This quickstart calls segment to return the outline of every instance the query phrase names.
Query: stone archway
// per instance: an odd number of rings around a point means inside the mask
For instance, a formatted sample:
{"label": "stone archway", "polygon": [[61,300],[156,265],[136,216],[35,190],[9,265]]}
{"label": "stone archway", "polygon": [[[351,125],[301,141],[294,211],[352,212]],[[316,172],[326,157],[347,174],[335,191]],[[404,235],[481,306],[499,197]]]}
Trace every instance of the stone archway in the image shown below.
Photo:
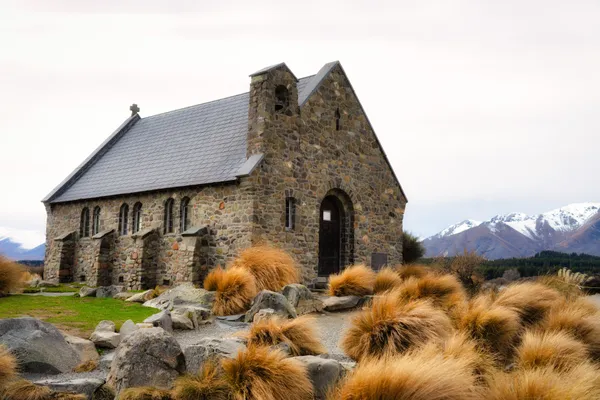
{"label": "stone archway", "polygon": [[343,191],[339,189],[333,189],[327,192],[320,204],[319,211],[319,253],[318,276],[325,277],[331,274],[340,272],[344,267],[354,262],[354,211],[350,197]]}

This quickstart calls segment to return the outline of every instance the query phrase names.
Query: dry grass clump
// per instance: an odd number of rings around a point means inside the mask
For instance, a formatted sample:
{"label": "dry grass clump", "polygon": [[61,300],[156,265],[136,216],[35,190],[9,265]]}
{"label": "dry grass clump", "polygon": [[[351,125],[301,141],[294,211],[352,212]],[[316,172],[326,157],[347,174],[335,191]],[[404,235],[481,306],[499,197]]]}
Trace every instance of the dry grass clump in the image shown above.
{"label": "dry grass clump", "polygon": [[88,372],[94,371],[98,366],[98,362],[95,360],[88,360],[86,361],[81,363],[74,368],[73,371],[77,373]]}
{"label": "dry grass clump", "polygon": [[277,350],[273,351],[261,346],[251,346],[247,349],[239,352],[235,358],[222,360],[222,365],[226,378],[232,388],[232,400],[248,400],[252,399],[261,400],[291,399],[298,400],[313,400],[313,386],[308,377],[306,369],[299,361],[286,357],[284,353]]}
{"label": "dry grass clump", "polygon": [[282,319],[277,317],[264,319],[253,323],[245,336],[249,345],[270,346],[276,345],[280,343],[284,343],[288,345],[293,356],[316,355],[327,352],[326,348],[322,344],[315,326],[314,318],[305,316],[294,319]]}
{"label": "dry grass clump", "polygon": [[480,390],[477,386],[475,377],[468,371],[468,367],[459,359],[451,358],[445,358],[439,355],[427,356],[417,353],[410,353],[405,355],[361,362],[355,369],[327,399],[332,400],[363,400],[367,399],[390,400],[404,399],[409,400],[461,400],[480,399]]}
{"label": "dry grass clump", "polygon": [[231,388],[229,384],[223,376],[223,372],[215,361],[210,361],[203,364],[202,368],[196,376],[186,375],[177,379],[174,385],[172,396],[173,400],[228,400],[231,395]]}
{"label": "dry grass clump", "polygon": [[433,305],[449,312],[453,312],[463,307],[466,301],[466,294],[464,288],[455,276],[451,275],[436,275],[430,274],[420,278],[409,278],[402,283],[394,293],[395,293],[400,301],[406,302],[419,299],[428,299],[432,301]]}
{"label": "dry grass clump", "polygon": [[236,258],[232,264],[231,268],[241,268],[250,272],[254,275],[256,282],[256,288],[258,292],[264,290],[279,291],[286,285],[299,282],[300,278],[300,274],[295,262],[289,254],[282,250],[266,246],[255,246],[245,250]]}
{"label": "dry grass clump", "polygon": [[374,298],[371,308],[362,312],[353,319],[349,328],[342,339],[341,347],[349,357],[358,360],[369,357],[380,357],[404,352],[412,348],[418,347],[430,341],[440,341],[448,337],[452,330],[451,322],[448,316],[442,311],[435,308],[427,301],[413,301],[406,303],[399,303],[393,293]]}
{"label": "dry grass clump", "polygon": [[329,280],[329,294],[332,296],[348,296],[352,295],[357,296],[364,296],[373,294],[373,289],[375,282],[375,272],[370,268],[362,264],[357,264],[347,268],[338,274],[330,275]]}
{"label": "dry grass clump", "polygon": [[382,293],[393,289],[399,286],[402,282],[402,280],[396,271],[389,267],[381,269],[376,275],[373,290],[374,294]]}
{"label": "dry grass clump", "polygon": [[92,399],[90,400],[115,400],[116,394],[113,388],[106,384],[104,384],[98,388],[92,395]]}
{"label": "dry grass clump", "polygon": [[559,292],[540,283],[530,282],[524,282],[510,285],[499,293],[495,302],[499,305],[512,309],[520,315],[523,324],[529,325],[543,319],[553,305],[562,298]]}
{"label": "dry grass clump", "polygon": [[117,399],[120,400],[172,400],[171,394],[168,390],[152,387],[134,387],[125,389],[120,393]]}
{"label": "dry grass clump", "polygon": [[583,363],[569,371],[561,373],[551,367],[521,370],[510,373],[498,372],[489,377],[489,389],[485,395],[485,400],[532,400],[536,399],[545,400],[590,400],[600,398],[600,390],[598,370],[590,364]]}
{"label": "dry grass clump", "polygon": [[17,366],[17,362],[15,358],[11,353],[5,346],[0,344],[0,389],[5,384],[16,376]]}
{"label": "dry grass clump", "polygon": [[215,267],[206,277],[203,284],[205,290],[212,291],[216,291],[218,287],[218,283],[223,279],[224,271],[219,265],[216,269]]}
{"label": "dry grass clump", "polygon": [[21,266],[5,257],[0,255],[0,297],[6,296],[13,292],[17,291],[23,287],[25,283],[24,279],[27,277],[24,275],[25,270]]}
{"label": "dry grass clump", "polygon": [[564,332],[536,332],[528,331],[523,335],[521,343],[517,349],[516,354],[516,363],[519,368],[526,369],[549,367],[562,371],[569,370],[579,365],[582,361],[587,359],[587,350],[585,345]]}
{"label": "dry grass clump", "polygon": [[457,321],[458,328],[480,344],[484,348],[491,353],[499,355],[507,355],[510,351],[518,338],[519,332],[521,328],[519,315],[513,310],[492,302],[491,297],[484,295],[479,295],[469,301],[467,308]]}
{"label": "dry grass clump", "polygon": [[213,306],[213,312],[217,315],[230,315],[243,312],[247,309],[257,293],[255,278],[248,270],[241,268],[229,268],[223,272],[217,283],[215,299]]}
{"label": "dry grass clump", "polygon": [[410,264],[406,265],[399,265],[395,267],[397,273],[402,280],[407,279],[411,277],[418,278],[422,278],[432,272],[428,266],[417,264]]}
{"label": "dry grass clump", "polygon": [[33,383],[23,379],[19,379],[10,382],[0,389],[0,398],[14,400],[52,400],[52,391],[47,387],[34,384]]}

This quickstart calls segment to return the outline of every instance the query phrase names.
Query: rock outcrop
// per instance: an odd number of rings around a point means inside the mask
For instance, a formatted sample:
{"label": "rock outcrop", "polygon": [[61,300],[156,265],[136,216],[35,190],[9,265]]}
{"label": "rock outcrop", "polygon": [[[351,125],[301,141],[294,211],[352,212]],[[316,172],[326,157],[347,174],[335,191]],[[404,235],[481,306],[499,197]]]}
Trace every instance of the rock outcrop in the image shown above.
{"label": "rock outcrop", "polygon": [[293,306],[289,302],[286,297],[279,293],[266,290],[263,290],[256,296],[250,309],[245,316],[245,322],[250,322],[254,320],[254,315],[262,309],[273,309],[275,313],[285,318],[296,318],[297,314]]}

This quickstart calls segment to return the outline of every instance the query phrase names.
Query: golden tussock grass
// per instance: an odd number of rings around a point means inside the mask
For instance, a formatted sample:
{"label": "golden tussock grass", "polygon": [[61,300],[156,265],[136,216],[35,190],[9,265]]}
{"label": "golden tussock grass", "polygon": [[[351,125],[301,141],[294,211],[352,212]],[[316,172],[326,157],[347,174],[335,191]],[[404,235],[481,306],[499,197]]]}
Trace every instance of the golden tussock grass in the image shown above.
{"label": "golden tussock grass", "polygon": [[370,268],[361,263],[348,267],[339,274],[334,274],[329,276],[329,294],[332,296],[348,296],[352,295],[357,296],[364,296],[373,294],[373,289],[375,281],[375,272]]}
{"label": "golden tussock grass", "polygon": [[115,400],[116,394],[113,388],[106,384],[104,384],[101,386],[93,393],[92,400]]}
{"label": "golden tussock grass", "polygon": [[488,351],[494,354],[507,356],[508,355],[518,339],[519,332],[521,327],[519,314],[511,309],[493,303],[491,298],[487,295],[479,295],[470,300],[466,310],[462,313],[457,321],[458,328],[480,344]]}
{"label": "golden tussock grass", "polygon": [[9,350],[4,346],[0,344],[0,388],[2,388],[4,384],[16,376],[17,366],[17,362],[15,358]]}
{"label": "golden tussock grass", "polygon": [[435,308],[427,301],[412,301],[408,303],[399,303],[393,293],[374,298],[371,308],[364,311],[353,318],[341,341],[341,347],[348,356],[356,360],[371,357],[379,358],[388,355],[402,353],[412,348],[420,346],[430,341],[440,341],[446,339],[452,331],[452,325],[448,316],[442,311]]}
{"label": "golden tussock grass", "polygon": [[73,372],[79,373],[86,372],[90,372],[96,370],[98,366],[98,362],[95,360],[90,360],[83,362],[76,366],[73,370]]}
{"label": "golden tussock grass", "polygon": [[389,400],[403,399],[412,400],[461,400],[480,399],[480,389],[476,384],[475,378],[468,370],[464,363],[454,358],[445,358],[439,355],[427,356],[417,353],[410,353],[405,355],[361,362],[349,376],[342,381],[338,388],[329,393],[328,400],[364,400],[368,399]]}
{"label": "golden tussock grass", "polygon": [[228,400],[231,395],[231,387],[224,377],[223,372],[215,361],[210,361],[204,363],[202,368],[197,375],[186,375],[179,378],[175,381],[174,387],[172,393],[173,400]]}
{"label": "golden tussock grass", "polygon": [[580,286],[574,283],[561,279],[554,275],[540,276],[536,281],[537,282],[557,291],[567,298],[575,298],[584,295],[584,293]]}
{"label": "golden tussock grass", "polygon": [[553,305],[558,301],[561,301],[562,297],[559,292],[540,283],[532,282],[518,283],[512,284],[499,292],[495,301],[499,305],[512,309],[520,315],[523,324],[530,325],[544,318]]}
{"label": "golden tussock grass", "polygon": [[266,246],[256,246],[244,250],[232,263],[231,267],[244,269],[252,273],[255,278],[257,291],[268,290],[279,292],[285,286],[292,283],[298,283],[300,279],[299,269],[291,256],[283,250]]}
{"label": "golden tussock grass", "polygon": [[497,372],[489,377],[489,389],[483,398],[491,400],[588,400],[600,399],[600,390],[598,369],[589,363],[582,363],[568,372],[559,372],[551,367],[520,370],[511,373]]}
{"label": "golden tussock grass", "polygon": [[172,400],[171,394],[168,390],[152,387],[133,387],[122,390],[117,398],[119,400]]}
{"label": "golden tussock grass", "polygon": [[248,341],[248,345],[269,346],[276,345],[280,343],[284,343],[288,345],[293,356],[314,355],[322,354],[328,352],[320,340],[318,332],[315,327],[315,318],[307,316],[303,316],[295,319],[283,319],[276,317],[264,319],[253,323],[250,327],[249,331],[244,335]]}
{"label": "golden tussock grass", "polygon": [[34,384],[31,382],[23,379],[19,379],[10,382],[4,386],[0,392],[0,398],[8,400],[52,400],[52,391],[47,387]]}
{"label": "golden tussock grass", "polygon": [[467,295],[462,285],[454,275],[438,275],[430,274],[420,278],[411,277],[405,280],[394,292],[397,296],[399,300],[405,302],[420,299],[427,299],[431,301],[435,307],[441,308],[449,313],[453,313],[465,305]]}
{"label": "golden tussock grass", "polygon": [[417,278],[422,278],[432,272],[431,268],[427,266],[418,264],[408,264],[406,265],[399,265],[395,267],[397,273],[402,280],[407,279],[412,277]]}
{"label": "golden tussock grass", "polygon": [[204,281],[203,286],[205,290],[212,291],[216,291],[218,287],[218,283],[223,279],[224,270],[219,266],[218,266],[209,272]]}
{"label": "golden tussock grass", "polygon": [[88,398],[85,394],[65,393],[55,392],[51,395],[50,399],[53,400],[87,400]]}
{"label": "golden tussock grass", "polygon": [[528,331],[522,336],[522,340],[516,351],[516,358],[515,363],[519,369],[530,369],[544,367],[551,367],[561,371],[569,370],[580,364],[582,360],[586,360],[588,355],[586,345],[562,331],[554,332],[542,332]]}
{"label": "golden tussock grass", "polygon": [[386,267],[377,272],[375,279],[373,290],[374,294],[382,293],[395,288],[399,286],[402,282],[402,280],[396,271],[392,268]]}
{"label": "golden tussock grass", "polygon": [[229,268],[223,272],[217,283],[215,299],[213,306],[213,312],[217,315],[230,315],[243,312],[247,309],[257,293],[256,285],[254,276],[248,270],[241,268]]}
{"label": "golden tussock grass", "polygon": [[24,286],[26,277],[24,273],[26,271],[20,265],[0,255],[0,297],[9,295],[10,293],[18,291]]}
{"label": "golden tussock grass", "polygon": [[313,399],[313,387],[308,377],[306,369],[302,363],[291,358],[286,358],[285,354],[278,350],[273,350],[260,346],[251,346],[245,350],[241,351],[232,359],[223,359],[222,365],[226,378],[232,389],[232,400],[273,400],[282,399],[309,400]]}

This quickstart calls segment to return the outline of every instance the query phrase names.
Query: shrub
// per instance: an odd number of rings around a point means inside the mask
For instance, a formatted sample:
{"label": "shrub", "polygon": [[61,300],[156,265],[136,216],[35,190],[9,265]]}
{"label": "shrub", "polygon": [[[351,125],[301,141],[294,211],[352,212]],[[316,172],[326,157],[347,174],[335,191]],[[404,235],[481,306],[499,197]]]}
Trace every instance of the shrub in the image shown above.
{"label": "shrub", "polygon": [[24,284],[24,271],[22,267],[6,258],[0,255],[0,297],[6,296],[13,292],[22,288]]}
{"label": "shrub", "polygon": [[402,283],[394,293],[397,295],[399,300],[406,302],[418,299],[428,299],[432,302],[434,306],[441,308],[449,312],[453,312],[465,305],[466,299],[466,293],[457,278],[451,275],[440,275],[428,274],[421,278],[409,278]]}
{"label": "shrub", "polygon": [[0,344],[0,389],[10,380],[15,377],[17,368],[17,363],[15,358],[8,349],[4,346]]}
{"label": "shrub", "polygon": [[52,391],[47,387],[34,384],[33,383],[23,379],[19,379],[10,382],[4,386],[0,392],[2,399],[19,400],[52,400]]}
{"label": "shrub", "polygon": [[403,232],[402,237],[402,249],[403,263],[406,264],[412,263],[423,257],[425,253],[425,249],[421,241],[415,236],[408,232]]}
{"label": "shrub", "polygon": [[329,294],[332,296],[347,296],[352,295],[359,296],[372,295],[375,281],[375,272],[371,269],[363,264],[357,264],[347,268],[338,274],[330,275],[329,280]]}
{"label": "shrub", "polygon": [[542,284],[533,282],[525,282],[510,285],[500,292],[495,302],[499,305],[509,308],[517,312],[521,318],[523,324],[528,325],[532,324],[542,319],[556,302],[561,300],[562,296],[556,291]]}
{"label": "shrub", "polygon": [[460,316],[457,322],[458,327],[470,337],[479,343],[486,351],[490,351],[494,354],[508,356],[518,337],[521,328],[519,315],[515,311],[499,305],[492,302],[491,297],[484,295],[479,295],[472,299],[468,304],[467,308]]}
{"label": "shrub", "polygon": [[330,396],[331,400],[359,400],[367,399],[390,400],[402,399],[419,400],[467,400],[480,398],[474,376],[468,371],[468,367],[461,360],[453,358],[445,358],[440,355],[426,356],[416,353],[410,353],[400,356],[375,360],[367,360],[358,364],[355,369]]}
{"label": "shrub", "polygon": [[196,376],[186,375],[177,379],[174,385],[173,394],[173,400],[229,400],[231,393],[231,389],[228,383],[223,376],[223,371],[220,370],[217,363],[212,360],[203,364],[202,368]]}
{"label": "shrub", "polygon": [[76,366],[73,370],[73,372],[79,373],[86,372],[90,372],[95,370],[98,366],[98,362],[95,360],[90,360],[83,362]]}
{"label": "shrub", "polygon": [[172,400],[172,396],[168,390],[152,387],[134,387],[125,389],[118,395],[118,400]]}
{"label": "shrub", "polygon": [[469,291],[474,292],[481,286],[485,279],[478,271],[479,267],[485,262],[485,258],[475,253],[475,251],[469,252],[465,249],[462,255],[455,255],[450,263],[449,268],[450,272],[456,276],[457,276],[460,281]]}
{"label": "shrub", "polygon": [[245,350],[241,351],[232,359],[223,359],[222,364],[226,378],[232,388],[232,396],[233,400],[264,399],[278,399],[313,400],[313,386],[308,377],[306,369],[299,361],[289,358],[282,352],[278,350],[270,350],[266,347],[256,346],[251,346]]}
{"label": "shrub", "polygon": [[420,346],[430,341],[440,341],[448,337],[452,330],[450,319],[443,311],[433,308],[429,302],[423,301],[413,301],[406,303],[399,303],[393,292],[374,299],[371,308],[362,312],[353,318],[341,341],[341,346],[347,355],[355,360],[360,360],[367,357],[373,357],[377,358],[404,352],[412,348]]}
{"label": "shrub", "polygon": [[57,392],[53,392],[49,398],[49,400],[86,400],[88,399],[86,395],[84,394],[69,393]]}
{"label": "shrub", "polygon": [[300,282],[300,274],[295,262],[289,254],[282,250],[275,248],[264,246],[255,246],[245,250],[236,258],[232,264],[232,268],[242,268],[250,272],[254,275],[256,283],[256,288],[258,292],[264,290],[279,291],[288,284]]}
{"label": "shrub", "polygon": [[396,271],[391,268],[387,267],[382,269],[376,274],[375,279],[373,291],[375,293],[381,293],[395,288],[401,284],[402,280]]}
{"label": "shrub", "polygon": [[229,268],[223,272],[217,283],[215,299],[213,306],[213,312],[217,315],[229,315],[243,312],[247,309],[257,293],[256,285],[254,276],[248,271],[242,268]]}
{"label": "shrub", "polygon": [[212,291],[216,291],[218,286],[218,282],[222,280],[223,278],[224,271],[219,265],[218,267],[212,270],[206,277],[203,285],[205,290]]}
{"label": "shrub", "polygon": [[587,359],[587,350],[585,345],[564,332],[536,332],[528,331],[523,335],[521,343],[517,349],[516,354],[516,363],[519,368],[528,369],[543,367],[550,367],[560,370],[568,370],[580,364],[583,360]]}
{"label": "shrub", "polygon": [[298,318],[289,320],[276,317],[264,319],[253,323],[250,327],[249,331],[245,336],[248,340],[248,345],[271,346],[276,345],[280,343],[284,343],[288,345],[293,356],[312,355],[316,355],[324,353],[327,351],[320,341],[318,333],[315,328],[313,317],[303,316]]}
{"label": "shrub", "polygon": [[424,265],[411,264],[409,265],[401,265],[396,267],[396,271],[402,280],[409,279],[407,278],[413,277],[418,278],[422,278],[432,272],[430,268]]}

